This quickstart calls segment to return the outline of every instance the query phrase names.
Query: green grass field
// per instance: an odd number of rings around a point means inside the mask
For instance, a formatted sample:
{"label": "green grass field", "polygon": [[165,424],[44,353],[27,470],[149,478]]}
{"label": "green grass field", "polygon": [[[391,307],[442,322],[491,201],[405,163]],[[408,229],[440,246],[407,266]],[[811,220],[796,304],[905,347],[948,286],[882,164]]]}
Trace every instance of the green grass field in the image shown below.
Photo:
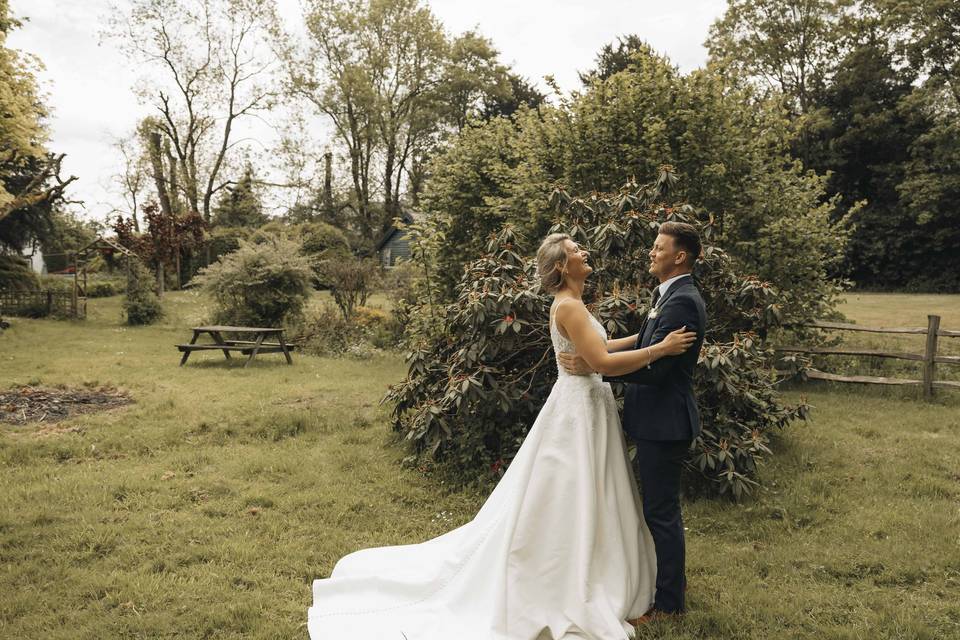
{"label": "green grass field", "polygon": [[[104,413],[83,415],[59,424],[0,425],[0,466],[5,488],[0,497],[0,638],[304,638],[311,579],[326,575],[340,556],[359,547],[421,541],[469,520],[485,498],[480,489],[449,490],[436,479],[398,465],[405,452],[394,444],[380,397],[405,371],[399,355],[364,361],[296,356],[293,368],[276,355],[264,356],[248,369],[225,365],[220,354],[195,354],[183,369],[172,345],[190,336],[184,329],[204,318],[203,300],[195,293],[166,295],[167,319],[154,327],[128,328],[121,323],[118,298],[92,300],[89,319],[82,323],[14,319],[14,326],[0,337],[0,388],[21,384],[114,385],[129,391],[136,404]],[[639,632],[642,639],[960,638],[960,393],[944,393],[931,405],[875,388],[812,384],[785,391],[793,401],[804,395],[816,408],[811,423],[791,427],[776,443],[776,456],[764,467],[765,488],[740,505],[705,499],[686,504],[690,612],[681,621],[658,623]],[[911,296],[852,295],[843,312],[860,323],[907,327],[941,304],[946,328],[960,328],[960,296]]]}
{"label": "green grass field", "polygon": [[[863,294],[849,293],[839,310],[860,325],[875,327],[927,327],[927,315],[941,315],[941,328],[960,332],[960,295],[905,294],[877,293]],[[818,364],[826,370],[839,373],[848,373],[908,379],[922,379],[922,370],[920,362],[873,357],[840,357],[830,356],[819,360]],[[844,331],[831,334],[841,338],[844,345],[888,352],[924,354],[926,335],[902,335]],[[938,347],[938,355],[960,355],[960,337],[940,337]],[[960,381],[960,365],[939,364],[935,379]],[[906,397],[917,395],[918,390],[902,390]]]}

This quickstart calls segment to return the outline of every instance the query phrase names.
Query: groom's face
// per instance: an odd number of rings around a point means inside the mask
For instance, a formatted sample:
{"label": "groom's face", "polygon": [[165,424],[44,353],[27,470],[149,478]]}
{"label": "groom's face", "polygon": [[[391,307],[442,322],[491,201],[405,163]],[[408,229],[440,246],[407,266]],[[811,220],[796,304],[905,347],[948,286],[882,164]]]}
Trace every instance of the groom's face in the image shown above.
{"label": "groom's face", "polygon": [[658,234],[653,246],[649,253],[650,260],[649,273],[662,282],[673,276],[683,265],[685,261],[685,252],[678,250],[673,236],[662,234]]}

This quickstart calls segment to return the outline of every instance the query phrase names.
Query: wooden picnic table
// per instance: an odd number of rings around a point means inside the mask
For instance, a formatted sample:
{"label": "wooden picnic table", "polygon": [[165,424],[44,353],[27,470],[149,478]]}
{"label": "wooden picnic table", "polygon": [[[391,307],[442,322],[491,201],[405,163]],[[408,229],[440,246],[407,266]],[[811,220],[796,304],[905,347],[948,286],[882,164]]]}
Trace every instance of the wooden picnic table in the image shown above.
{"label": "wooden picnic table", "polygon": [[[193,336],[189,344],[179,344],[175,346],[183,353],[180,363],[180,367],[184,365],[193,351],[209,350],[221,350],[227,360],[232,359],[230,351],[237,351],[249,356],[243,366],[247,367],[258,354],[265,353],[283,353],[289,366],[293,364],[290,352],[295,347],[285,342],[282,328],[254,327],[220,325],[192,327]],[[223,337],[224,332],[251,336],[253,340],[228,340]],[[212,339],[213,343],[197,343],[198,338],[203,334],[208,334]],[[274,338],[277,342],[264,342],[268,338]]]}

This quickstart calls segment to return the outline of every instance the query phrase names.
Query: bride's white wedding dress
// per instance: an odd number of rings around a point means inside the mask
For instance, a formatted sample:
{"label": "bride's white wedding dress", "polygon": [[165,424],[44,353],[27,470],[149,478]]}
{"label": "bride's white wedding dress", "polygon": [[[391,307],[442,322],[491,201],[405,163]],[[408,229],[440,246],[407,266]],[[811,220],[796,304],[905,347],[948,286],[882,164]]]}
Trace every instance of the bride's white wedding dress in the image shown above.
{"label": "bride's white wedding dress", "polygon": [[[563,639],[620,640],[633,636],[633,628],[624,621],[641,615],[653,605],[656,565],[654,545],[640,513],[640,500],[629,463],[614,397],[599,375],[573,377],[559,368],[558,379],[515,458],[475,518],[461,527],[421,544],[365,549],[346,556],[337,563],[329,579],[316,580],[313,585],[314,605],[309,609],[308,628],[312,640],[556,640]],[[551,320],[551,337],[555,351],[573,352],[573,343],[561,336]],[[607,338],[601,323],[592,319],[597,331]]]}

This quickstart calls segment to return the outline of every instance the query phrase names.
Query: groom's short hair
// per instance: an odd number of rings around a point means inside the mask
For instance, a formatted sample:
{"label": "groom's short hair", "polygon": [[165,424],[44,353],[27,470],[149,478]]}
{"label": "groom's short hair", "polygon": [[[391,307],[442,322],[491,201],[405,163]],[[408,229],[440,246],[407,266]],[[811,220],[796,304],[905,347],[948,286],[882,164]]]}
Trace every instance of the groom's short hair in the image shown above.
{"label": "groom's short hair", "polygon": [[669,221],[661,224],[659,228],[659,233],[673,237],[676,246],[687,253],[687,265],[692,268],[695,262],[700,256],[702,249],[702,245],[699,233],[693,225],[681,222]]}

